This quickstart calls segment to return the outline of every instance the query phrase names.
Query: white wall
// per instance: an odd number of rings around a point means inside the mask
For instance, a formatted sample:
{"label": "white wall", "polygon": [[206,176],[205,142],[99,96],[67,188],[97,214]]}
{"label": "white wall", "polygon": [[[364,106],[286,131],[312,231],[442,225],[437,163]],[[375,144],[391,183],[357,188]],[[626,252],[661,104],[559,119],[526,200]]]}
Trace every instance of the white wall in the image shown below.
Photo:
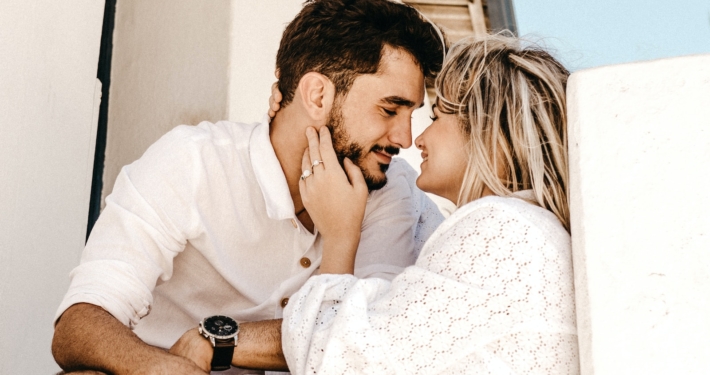
{"label": "white wall", "polygon": [[229,63],[231,2],[226,0],[152,1],[134,0],[122,0],[117,2],[114,38],[105,166],[103,182],[103,198],[111,192],[117,175],[121,168],[140,157],[147,148],[167,131],[180,124],[196,124],[204,120],[215,122],[226,118],[228,111]]}
{"label": "white wall", "polygon": [[262,0],[260,1],[233,1],[231,10],[232,18],[230,53],[231,63],[230,69],[229,108],[229,121],[252,122],[260,121],[268,109],[268,99],[270,95],[271,84],[277,80],[274,74],[276,57],[282,34],[286,26],[297,14],[302,9],[303,0]]}
{"label": "white wall", "polygon": [[230,0],[173,1],[169,2],[124,0],[117,4],[106,155],[103,194],[104,199],[111,192],[117,175],[121,167],[139,158],[148,146],[169,130],[180,124],[196,124],[204,120],[213,122],[226,119],[244,122],[258,122],[267,111],[271,85],[276,79],[274,75],[276,54],[283,29],[302,7],[302,0],[268,0],[258,1]]}
{"label": "white wall", "polygon": [[0,374],[49,374],[59,370],[50,353],[54,313],[68,286],[68,273],[77,263],[85,240],[100,89],[96,79],[104,2],[89,0],[3,0],[0,6],[0,135],[0,333]]}
{"label": "white wall", "polygon": [[710,196],[708,192],[710,164],[710,55],[704,55],[594,69],[573,74],[568,87],[570,134],[572,231],[579,334],[583,374],[710,374]]}

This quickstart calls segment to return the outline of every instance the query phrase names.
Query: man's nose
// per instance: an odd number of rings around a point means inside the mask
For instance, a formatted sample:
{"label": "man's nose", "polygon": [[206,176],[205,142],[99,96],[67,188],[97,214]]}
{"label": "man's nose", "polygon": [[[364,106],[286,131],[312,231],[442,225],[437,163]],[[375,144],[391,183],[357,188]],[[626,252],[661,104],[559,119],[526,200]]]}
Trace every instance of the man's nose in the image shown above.
{"label": "man's nose", "polygon": [[404,149],[409,148],[412,144],[412,131],[411,133],[412,120],[411,116],[402,116],[401,120],[397,122],[391,130],[389,136],[389,141],[399,147]]}

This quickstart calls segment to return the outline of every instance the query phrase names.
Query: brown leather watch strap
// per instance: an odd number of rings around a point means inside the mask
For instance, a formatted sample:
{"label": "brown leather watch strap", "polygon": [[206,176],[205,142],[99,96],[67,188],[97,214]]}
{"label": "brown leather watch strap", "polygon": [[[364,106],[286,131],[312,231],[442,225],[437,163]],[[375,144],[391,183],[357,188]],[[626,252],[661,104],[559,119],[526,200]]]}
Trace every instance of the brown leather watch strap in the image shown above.
{"label": "brown leather watch strap", "polygon": [[211,364],[211,371],[222,371],[227,370],[231,368],[231,364],[234,351],[234,346],[235,338],[229,339],[215,339],[214,353]]}

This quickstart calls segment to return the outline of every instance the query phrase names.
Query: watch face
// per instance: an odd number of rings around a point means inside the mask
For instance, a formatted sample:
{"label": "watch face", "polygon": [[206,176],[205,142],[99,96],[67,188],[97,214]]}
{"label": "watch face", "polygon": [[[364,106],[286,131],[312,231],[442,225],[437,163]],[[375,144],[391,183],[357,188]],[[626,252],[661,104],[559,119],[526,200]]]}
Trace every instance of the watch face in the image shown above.
{"label": "watch face", "polygon": [[203,321],[203,329],[208,333],[218,338],[230,338],[235,336],[238,331],[238,323],[231,318],[230,317],[218,315],[207,318]]}

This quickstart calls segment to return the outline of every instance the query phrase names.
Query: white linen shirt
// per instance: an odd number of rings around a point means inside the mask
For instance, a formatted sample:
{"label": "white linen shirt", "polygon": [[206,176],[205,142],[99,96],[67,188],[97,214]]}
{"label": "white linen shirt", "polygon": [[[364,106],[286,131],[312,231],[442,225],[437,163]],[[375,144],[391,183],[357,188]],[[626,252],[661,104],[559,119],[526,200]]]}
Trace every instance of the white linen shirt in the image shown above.
{"label": "white linen shirt", "polygon": [[[250,124],[223,122],[176,127],[151,146],[139,160],[123,168],[86,245],[79,266],[72,270],[70,287],[56,314],[55,320],[71,305],[82,302],[101,306],[124,324],[133,328],[140,338],[151,345],[168,348],[185,332],[206,316],[221,314],[231,316],[239,322],[281,318],[284,301],[301,287],[320,265],[322,249],[320,236],[305,229],[296,217],[286,180],[269,138],[269,125],[266,119],[260,123]],[[388,182],[385,187],[370,194],[362,227],[362,238],[356,260],[356,274],[360,277],[376,276],[389,279],[414,262],[423,243],[443,219],[436,207],[414,184],[416,173],[404,161],[394,159],[387,173]]]}
{"label": "white linen shirt", "polygon": [[285,310],[282,328],[282,347],[291,372],[297,374],[490,374],[506,375],[539,374],[579,374],[570,237],[557,218],[549,211],[518,198],[489,196],[479,199],[458,209],[431,236],[415,265],[408,268],[391,282],[379,279],[359,279],[351,275],[320,275],[312,278],[294,295]]}

